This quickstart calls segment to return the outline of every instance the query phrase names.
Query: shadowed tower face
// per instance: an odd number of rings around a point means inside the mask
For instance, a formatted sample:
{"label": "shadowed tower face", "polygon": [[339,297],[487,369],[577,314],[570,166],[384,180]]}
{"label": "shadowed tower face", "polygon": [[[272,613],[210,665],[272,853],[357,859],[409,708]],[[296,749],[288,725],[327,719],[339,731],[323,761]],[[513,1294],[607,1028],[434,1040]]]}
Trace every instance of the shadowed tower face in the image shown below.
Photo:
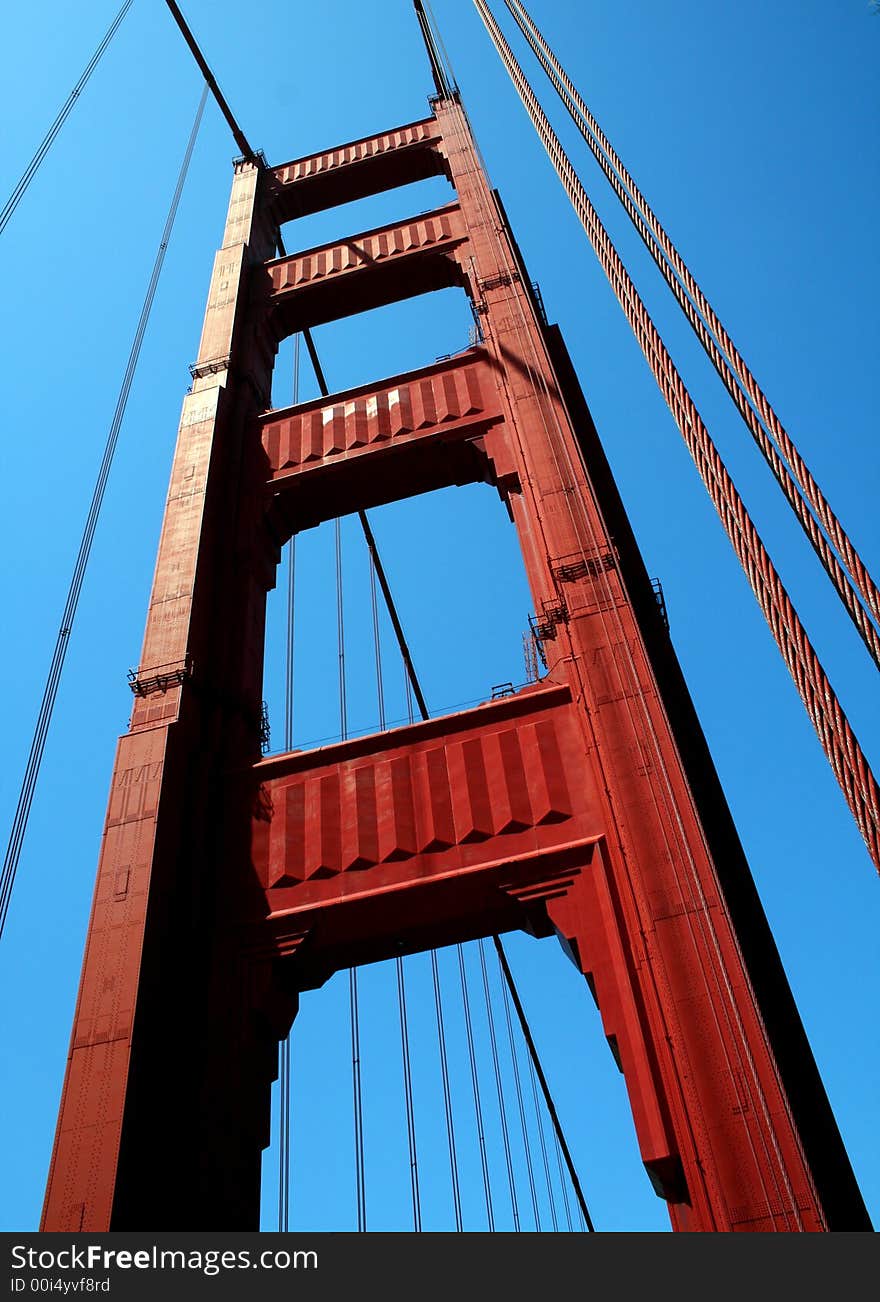
{"label": "shadowed tower face", "polygon": [[[866,1228],[868,1222],[654,596],[559,332],[545,322],[499,201],[487,182],[458,97],[441,87],[429,118],[273,169],[237,164],[223,244],[217,253],[192,390],[184,402],[129,732],[119,741],[42,1229],[257,1229],[261,1152],[269,1140],[270,1086],[299,995],[341,968],[515,928],[559,937],[591,987],[629,1094],[644,1168],[678,1230],[809,1230]],[[261,759],[260,736],[265,610],[283,543],[295,533],[348,513],[434,489],[480,481],[496,487],[515,524],[533,600],[535,637],[548,671],[538,683],[472,710],[320,749]],[[304,328],[450,286],[470,297],[482,340],[440,364],[391,378],[281,411],[270,409],[271,370],[279,341]],[[280,223],[433,175],[447,176],[456,196],[446,207],[332,244],[274,258]]]}

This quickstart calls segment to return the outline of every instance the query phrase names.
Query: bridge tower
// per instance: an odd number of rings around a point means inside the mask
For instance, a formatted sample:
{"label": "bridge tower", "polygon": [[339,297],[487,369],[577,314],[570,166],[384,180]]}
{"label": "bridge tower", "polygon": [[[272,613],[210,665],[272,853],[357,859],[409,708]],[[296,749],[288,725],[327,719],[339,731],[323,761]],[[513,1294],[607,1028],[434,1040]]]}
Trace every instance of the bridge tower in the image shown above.
{"label": "bridge tower", "polygon": [[[299,995],[345,967],[516,928],[559,938],[596,997],[609,1045],[625,1079],[645,1170],[677,1230],[787,1230],[868,1229],[868,1220],[652,589],[558,328],[547,323],[496,193],[490,188],[457,93],[439,94],[427,118],[278,167],[237,163],[223,244],[216,257],[193,384],[183,407],[129,730],[118,746],[43,1220],[44,1231],[257,1229],[262,1148],[269,1142],[270,1089]],[[284,541],[322,521],[432,489],[480,480],[497,488],[516,528],[534,602],[534,636],[548,672],[528,688],[463,712],[327,747],[262,758],[260,736],[265,609]],[[452,285],[469,296],[482,337],[470,350],[418,371],[389,378],[283,410],[270,409],[271,374],[278,341],[300,329]],[[436,174],[449,178],[455,200],[434,211],[326,246],[275,257],[280,223]]]}

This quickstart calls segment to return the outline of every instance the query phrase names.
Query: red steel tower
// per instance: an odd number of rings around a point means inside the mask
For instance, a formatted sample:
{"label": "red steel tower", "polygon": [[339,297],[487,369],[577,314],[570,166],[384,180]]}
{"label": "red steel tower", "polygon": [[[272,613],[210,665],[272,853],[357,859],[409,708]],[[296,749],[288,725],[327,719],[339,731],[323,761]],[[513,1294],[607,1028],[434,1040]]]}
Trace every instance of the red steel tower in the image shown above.
{"label": "red steel tower", "polygon": [[[271,1081],[301,991],[320,985],[335,969],[516,928],[559,937],[588,982],[629,1093],[643,1163],[677,1230],[789,1230],[866,1229],[870,1226],[648,578],[558,329],[547,324],[497,196],[488,184],[457,94],[439,94],[428,118],[272,169],[252,162],[237,163],[222,248],[216,258],[192,389],[184,402],[129,731],[118,747],[43,1221],[44,1230],[257,1229],[261,1150],[268,1143]],[[320,749],[261,758],[260,735],[265,608],[284,541],[321,521],[436,488],[479,481],[496,486],[517,529],[548,674],[526,689],[467,711]],[[278,341],[304,328],[451,285],[468,294],[482,329],[480,344],[442,363],[283,410],[270,409],[270,379]],[[280,223],[435,174],[450,180],[455,200],[429,214],[276,259]]]}

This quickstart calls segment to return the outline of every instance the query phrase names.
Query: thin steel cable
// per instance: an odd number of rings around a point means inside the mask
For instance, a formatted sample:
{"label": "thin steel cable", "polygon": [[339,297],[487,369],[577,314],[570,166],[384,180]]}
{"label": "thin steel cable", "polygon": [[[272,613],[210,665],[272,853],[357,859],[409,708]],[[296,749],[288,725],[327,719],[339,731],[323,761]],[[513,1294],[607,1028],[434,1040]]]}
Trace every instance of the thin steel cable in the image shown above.
{"label": "thin steel cable", "polygon": [[107,484],[166,253],[202,119],[207,96],[207,86],[201,96],[178,175],[116,403],[80,543],[40,706],[0,877],[0,939],[4,932],[14,884],[60,681]]}
{"label": "thin steel cable", "polygon": [[[880,596],[867,569],[735,346],[655,214],[519,0],[504,0],[578,128],[688,320],[758,446],[876,665],[880,668],[880,636],[869,611],[878,619]],[[826,538],[823,527],[853,572],[852,577],[843,567]]]}
{"label": "thin steel cable", "polygon": [[865,757],[781,581],[716,448],[614,246],[484,1],[474,1],[504,62],[640,344],[750,582],[876,867],[880,870],[880,791]]}
{"label": "thin steel cable", "polygon": [[[416,698],[423,719],[428,720],[429,714],[408,645],[367,513],[359,509],[357,516],[368,547],[406,671],[412,691]],[[329,397],[329,389],[310,329],[306,327],[302,333],[320,392],[323,397]],[[279,233],[277,243],[283,254],[284,246]]]}
{"label": "thin steel cable", "polygon": [[293,376],[293,386],[292,397],[293,405],[298,404],[300,391],[300,372],[301,350],[301,334],[297,334],[294,339]]}
{"label": "thin steel cable", "polygon": [[340,734],[343,741],[348,737],[347,694],[345,658],[344,607],[342,538],[341,531],[341,519],[335,518],[334,525],[337,621],[338,663],[338,685],[340,720]]}
{"label": "thin steel cable", "polygon": [[404,688],[408,723],[412,724],[415,718],[411,685],[410,678],[405,668],[404,673]]}
{"label": "thin steel cable", "polygon": [[290,1154],[290,1040],[287,1036],[280,1044],[279,1103],[279,1184],[278,1207],[278,1232],[289,1232]]}
{"label": "thin steel cable", "polygon": [[404,964],[402,957],[398,956],[396,960],[398,999],[407,1127],[407,1134],[410,1164],[411,1193],[414,1231],[421,1232],[422,1226],[418,1166],[418,1156],[409,1036]]}
{"label": "thin steel cable", "polygon": [[589,1229],[593,1231],[594,1227],[568,1145],[561,1127],[556,1109],[537,1052],[534,1039],[513,976],[501,939],[495,935],[493,941],[504,979],[509,990],[525,1041],[541,1086],[547,1108],[558,1143],[562,1149],[578,1204]]}
{"label": "thin steel cable", "polygon": [[556,1132],[552,1131],[556,1155],[561,1189],[564,1203],[567,1226],[569,1232],[574,1232],[574,1227],[571,1214],[571,1209],[568,1194],[567,1183],[565,1177],[561,1147]]}
{"label": "thin steel cable", "polygon": [[495,1231],[493,1203],[484,1128],[475,1045],[471,1015],[465,959],[463,946],[459,944],[457,949],[464,1016],[476,1121],[488,1226],[490,1233]]}
{"label": "thin steel cable", "polygon": [[515,1231],[520,1232],[521,1228],[509,1133],[495,1029],[485,954],[485,942],[481,939],[478,943],[478,948],[490,1041],[490,1047],[495,1079],[499,1113],[508,1179],[511,1206]]}
{"label": "thin steel cable", "polygon": [[4,231],[78,99],[134,1],[126,0],[118,12],[68,97],[0,212],[0,235]]}
{"label": "thin steel cable", "polygon": [[447,1049],[438,958],[436,950],[430,950],[431,959],[439,1053],[440,1058],[451,1180],[456,1231],[462,1232],[463,1224],[454,1122],[449,1075]]}
{"label": "thin steel cable", "polygon": [[376,682],[380,732],[386,728],[386,718],[383,674],[381,652],[381,640],[378,605],[375,563],[371,552],[369,558],[370,594]]}
{"label": "thin steel cable", "polygon": [[526,1059],[531,1089],[536,1127],[540,1145],[547,1192],[548,1203],[550,1208],[551,1219],[554,1232],[558,1232],[559,1228],[555,1191],[553,1187],[542,1116],[538,1097],[537,1084],[533,1065],[530,1057],[527,1052]]}
{"label": "thin steel cable", "polygon": [[536,1231],[540,1232],[542,1228],[533,1163],[530,1138],[526,1119],[522,1087],[511,1015],[509,990],[503,980],[503,972],[501,985],[510,1056],[513,1072],[529,1186]]}
{"label": "thin steel cable", "polygon": [[367,1223],[366,1210],[365,1165],[363,1119],[363,1113],[358,986],[357,968],[353,967],[349,971],[350,1032],[351,1036],[354,1128],[356,1179],[357,1218],[358,1232],[365,1232]]}
{"label": "thin steel cable", "polygon": [[294,643],[295,621],[295,580],[296,536],[292,535],[288,547],[288,565],[286,645],[285,676],[285,713],[284,744],[285,750],[289,752],[293,747],[294,701]]}

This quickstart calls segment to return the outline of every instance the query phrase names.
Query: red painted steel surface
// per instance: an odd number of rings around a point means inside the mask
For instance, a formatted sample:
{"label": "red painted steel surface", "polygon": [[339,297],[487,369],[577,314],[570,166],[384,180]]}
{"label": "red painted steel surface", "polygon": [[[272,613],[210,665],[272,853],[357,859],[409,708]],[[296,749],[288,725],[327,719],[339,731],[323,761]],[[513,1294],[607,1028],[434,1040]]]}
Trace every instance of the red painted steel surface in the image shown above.
{"label": "red painted steel surface", "polygon": [[269,263],[265,289],[269,302],[269,321],[279,340],[307,325],[318,324],[462,282],[462,274],[452,256],[467,237],[458,204],[452,204],[406,221],[353,235],[350,239],[315,248]]}
{"label": "red painted steel surface", "polygon": [[283,411],[275,411],[262,421],[263,440],[272,476],[276,482],[318,463],[347,458],[386,443],[454,429],[478,427],[501,419],[493,381],[485,358],[471,352],[424,370],[397,377],[379,386],[367,386]]}
{"label": "red painted steel surface", "polygon": [[433,117],[375,136],[364,138],[273,168],[274,191],[273,216],[281,222],[394,187],[444,173],[443,157],[438,147],[441,139],[436,121]]}
{"label": "red painted steel surface", "polygon": [[483,436],[503,418],[496,383],[486,354],[473,351],[375,386],[366,386],[291,409],[272,412],[260,421],[273,502],[271,519],[278,539],[336,516],[456,484],[485,481],[499,484],[504,466],[495,464]]}
{"label": "red painted steel surface", "polygon": [[[193,389],[184,406],[129,735],[121,739],[43,1223],[52,1230],[257,1228],[261,1147],[268,1142],[270,1085],[299,994],[341,966],[517,927],[560,936],[596,994],[609,1042],[624,1073],[645,1168],[679,1230],[812,1230],[862,1227],[839,1139],[820,1183],[804,1152],[827,1141],[800,1133],[793,1108],[793,1063],[814,1071],[808,1048],[787,1049],[787,1087],[761,1010],[787,1008],[766,927],[723,811],[700,821],[711,802],[692,763],[701,739],[672,681],[655,607],[641,603],[629,529],[620,518],[613,537],[605,515],[621,511],[556,335],[542,324],[503,213],[483,173],[460,105],[438,100],[433,120],[266,174],[238,167],[223,248],[217,257]],[[284,537],[322,518],[443,483],[483,478],[500,489],[517,528],[550,674],[541,685],[466,713],[310,752],[258,759],[265,600]],[[282,412],[266,411],[276,340],[304,325],[453,283],[466,288],[483,323],[484,345],[446,363]],[[433,214],[273,262],[274,222],[309,176],[334,175],[326,203],[366,192],[363,168],[378,157],[401,160],[381,181],[405,184],[419,148],[453,180],[458,202]],[[811,1115],[834,1127],[819,1085]]]}

